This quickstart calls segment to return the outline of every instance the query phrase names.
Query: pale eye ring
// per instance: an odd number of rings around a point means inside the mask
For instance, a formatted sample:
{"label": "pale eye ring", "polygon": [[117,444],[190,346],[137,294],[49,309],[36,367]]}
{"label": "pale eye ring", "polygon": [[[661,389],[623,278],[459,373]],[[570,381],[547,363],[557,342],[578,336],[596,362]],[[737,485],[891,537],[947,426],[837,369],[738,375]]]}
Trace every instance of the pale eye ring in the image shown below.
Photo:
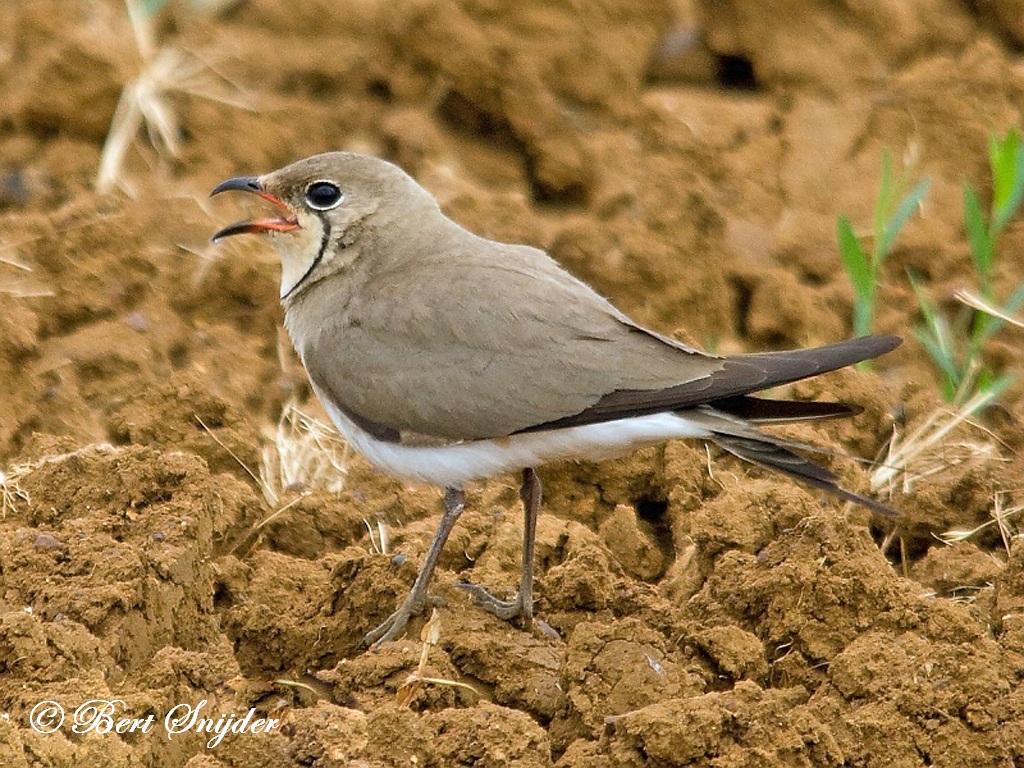
{"label": "pale eye ring", "polygon": [[321,211],[329,210],[340,204],[343,199],[344,195],[338,186],[332,182],[324,180],[311,182],[307,187],[305,193],[305,201],[311,208]]}

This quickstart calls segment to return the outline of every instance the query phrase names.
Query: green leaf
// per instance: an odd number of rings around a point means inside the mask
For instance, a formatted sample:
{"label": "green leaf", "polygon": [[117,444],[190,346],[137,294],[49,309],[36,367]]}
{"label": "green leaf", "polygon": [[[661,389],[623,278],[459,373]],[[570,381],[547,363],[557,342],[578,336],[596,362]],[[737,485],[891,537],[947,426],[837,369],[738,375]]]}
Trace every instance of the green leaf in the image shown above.
{"label": "green leaf", "polygon": [[968,360],[973,360],[981,357],[981,349],[985,341],[995,332],[996,328],[995,323],[997,319],[989,314],[979,311],[975,311],[972,316],[972,321],[970,326],[969,341],[967,355]]}
{"label": "green leaf", "polygon": [[[1017,212],[1024,197],[1024,149],[1020,145],[1015,131],[1011,129],[1008,134],[1007,141],[1003,148],[1003,155],[1000,159],[999,181],[993,183],[999,187],[993,202],[993,215],[992,228],[993,236],[1002,231],[1010,220]],[[1013,148],[1007,148],[1006,144],[1011,144]]]}
{"label": "green leaf", "polygon": [[140,0],[140,4],[145,14],[151,18],[155,17],[166,4],[167,4],[168,0]]}
{"label": "green leaf", "polygon": [[976,193],[970,185],[965,184],[963,194],[964,216],[965,224],[971,248],[971,254],[982,283],[982,297],[988,300],[992,260],[992,250],[991,243],[979,201]]}
{"label": "green leaf", "polygon": [[993,213],[1002,208],[1009,197],[1013,176],[1015,157],[1017,149],[1017,137],[1015,132],[1011,127],[1004,140],[995,135],[989,136],[989,159],[993,180]]}
{"label": "green leaf", "polygon": [[926,350],[939,369],[942,380],[942,386],[943,396],[947,401],[952,402],[959,388],[959,373],[954,366],[949,365],[949,361],[945,358],[941,346],[931,334],[930,327],[919,323],[914,329],[914,335]]}
{"label": "green leaf", "polygon": [[924,325],[915,328],[915,335],[925,348],[952,387],[952,394],[947,394],[947,400],[954,396],[962,377],[962,373],[956,362],[954,348],[948,323],[911,273],[907,273],[925,321]]}
{"label": "green leaf", "polygon": [[[879,191],[876,198],[873,216],[873,239],[876,244],[883,240],[886,221],[894,204],[894,199],[898,193],[894,186],[893,175],[893,163],[891,154],[887,148],[882,150],[882,170]],[[877,245],[874,251],[879,252]]]}
{"label": "green leaf", "polygon": [[931,182],[929,178],[924,178],[918,184],[904,199],[899,207],[893,214],[885,226],[881,240],[876,242],[875,248],[877,261],[881,262],[888,253],[893,242],[914,211],[915,211],[930,188]]}
{"label": "green leaf", "polygon": [[850,221],[844,216],[840,216],[837,223],[837,236],[841,257],[848,276],[858,298],[872,294],[875,279],[867,256],[854,232]]}
{"label": "green leaf", "polygon": [[842,215],[837,222],[837,237],[843,264],[855,293],[855,299],[853,319],[853,327],[856,335],[868,335],[870,331],[871,321],[874,310],[874,299],[876,284],[876,277],[867,256],[854,232],[850,221]]}
{"label": "green leaf", "polygon": [[1006,372],[997,376],[986,386],[984,390],[991,400],[998,398],[1017,378],[1017,374]]}

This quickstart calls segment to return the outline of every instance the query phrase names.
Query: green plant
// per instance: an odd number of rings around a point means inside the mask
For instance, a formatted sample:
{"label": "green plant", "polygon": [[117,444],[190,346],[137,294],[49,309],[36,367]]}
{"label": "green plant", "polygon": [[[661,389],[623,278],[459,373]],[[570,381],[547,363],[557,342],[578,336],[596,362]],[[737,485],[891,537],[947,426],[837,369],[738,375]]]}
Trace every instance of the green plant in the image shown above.
{"label": "green plant", "polygon": [[930,186],[930,180],[924,177],[906,194],[911,181],[912,164],[906,164],[898,175],[894,172],[892,156],[886,149],[882,156],[882,177],[873,212],[872,245],[870,252],[866,250],[861,239],[856,235],[849,219],[840,215],[837,224],[837,237],[843,264],[854,291],[853,329],[857,336],[869,335],[873,321],[877,288],[880,282],[882,267],[897,236],[913,212],[920,204]]}
{"label": "green plant", "polygon": [[1000,235],[1018,210],[1024,198],[1024,151],[1018,133],[1012,127],[1004,138],[990,137],[989,156],[992,175],[992,201],[990,214],[986,217],[976,191],[970,184],[965,184],[963,194],[964,224],[977,277],[980,303],[995,310],[991,313],[964,306],[952,321],[942,312],[913,275],[909,276],[925,321],[915,329],[915,334],[941,371],[943,394],[947,401],[960,405],[981,392],[989,395],[988,402],[998,396],[1015,378],[1013,374],[994,372],[983,358],[984,345],[1004,324],[1007,316],[1012,315],[1024,302],[1024,282],[1000,305],[994,294],[994,271]]}

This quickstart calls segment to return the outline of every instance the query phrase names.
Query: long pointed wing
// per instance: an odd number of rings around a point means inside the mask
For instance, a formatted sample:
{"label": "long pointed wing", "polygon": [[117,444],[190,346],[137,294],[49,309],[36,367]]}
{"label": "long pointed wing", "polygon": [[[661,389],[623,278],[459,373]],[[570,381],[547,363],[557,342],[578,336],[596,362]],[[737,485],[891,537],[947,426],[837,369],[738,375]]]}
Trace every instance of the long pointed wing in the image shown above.
{"label": "long pointed wing", "polygon": [[[632,416],[690,408],[699,405],[738,397],[848,366],[889,352],[901,343],[901,338],[893,336],[874,336],[853,339],[822,347],[782,352],[760,353],[721,358],[721,368],[705,378],[655,390],[618,390],[601,397],[595,404],[576,414],[533,426],[523,431],[534,431],[583,425]],[[749,397],[744,405],[748,408],[764,408],[763,402]],[[722,410],[734,412],[727,404]],[[805,418],[813,418],[821,416],[808,414]]]}

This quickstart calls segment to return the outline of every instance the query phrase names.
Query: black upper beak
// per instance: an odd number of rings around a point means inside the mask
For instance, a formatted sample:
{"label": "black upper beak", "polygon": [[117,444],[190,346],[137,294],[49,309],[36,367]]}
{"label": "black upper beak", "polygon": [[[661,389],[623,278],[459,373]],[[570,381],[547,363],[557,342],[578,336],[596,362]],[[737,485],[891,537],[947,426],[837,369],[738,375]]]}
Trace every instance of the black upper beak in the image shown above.
{"label": "black upper beak", "polygon": [[266,191],[259,182],[258,177],[249,176],[231,178],[217,185],[211,192],[211,197],[225,191],[234,190],[243,191],[258,195],[284,210],[289,215],[282,217],[246,222],[240,222],[221,229],[211,238],[215,242],[225,237],[238,234],[251,233],[261,233],[271,231],[290,231],[298,228],[298,221],[284,202],[274,195]]}
{"label": "black upper beak", "polygon": [[237,177],[228,179],[222,182],[215,187],[210,194],[210,198],[225,191],[234,190],[245,191],[256,194],[263,194],[264,190],[259,183],[258,177],[252,176],[246,177]]}

